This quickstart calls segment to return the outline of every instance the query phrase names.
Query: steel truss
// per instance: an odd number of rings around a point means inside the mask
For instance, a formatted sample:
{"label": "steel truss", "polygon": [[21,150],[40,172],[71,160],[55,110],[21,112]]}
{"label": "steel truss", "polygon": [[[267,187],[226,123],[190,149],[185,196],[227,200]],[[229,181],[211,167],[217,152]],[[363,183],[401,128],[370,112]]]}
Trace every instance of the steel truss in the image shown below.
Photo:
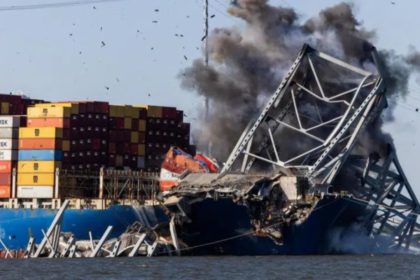
{"label": "steel truss", "polygon": [[394,148],[390,145],[388,153],[385,157],[356,155],[351,153],[360,133],[372,119],[377,118],[386,105],[385,89],[379,60],[375,49],[371,50],[372,57],[368,64],[372,72],[353,66],[305,45],[298,55],[287,74],[258,117],[249,123],[227,160],[218,178],[228,173],[240,171],[246,173],[271,166],[275,172],[289,176],[303,176],[308,178],[312,186],[333,186],[333,191],[340,191],[336,178],[343,166],[343,171],[354,170],[358,175],[356,182],[351,182],[347,189],[354,198],[355,202],[364,203],[368,212],[366,226],[372,236],[386,235],[393,239],[393,246],[408,248],[412,245],[420,249],[420,229],[417,218],[420,213],[420,205],[397,159]]}
{"label": "steel truss", "polygon": [[[273,166],[274,169],[286,171],[292,169],[294,174],[306,175],[318,183],[330,183],[341,166],[352,147],[359,133],[374,110],[377,103],[381,102],[384,91],[381,76],[377,73],[372,73],[339,60],[305,45],[282,82],[256,120],[252,121],[246,128],[226,162],[220,176],[232,171],[236,163],[242,161],[240,170],[245,173],[249,172],[257,160]],[[372,62],[376,61],[376,52],[372,50]]]}
{"label": "steel truss", "polygon": [[[364,201],[368,202],[368,208],[372,213],[367,221],[368,229],[373,236],[383,235],[392,237],[395,242],[395,246],[403,246],[408,249],[412,245],[419,248],[420,242],[420,226],[417,222],[417,218],[420,213],[420,206],[415,194],[412,189],[397,158],[394,148],[390,144],[387,156],[379,159],[370,157],[366,164],[363,179],[363,194],[359,196]],[[415,243],[411,244],[414,240]]]}

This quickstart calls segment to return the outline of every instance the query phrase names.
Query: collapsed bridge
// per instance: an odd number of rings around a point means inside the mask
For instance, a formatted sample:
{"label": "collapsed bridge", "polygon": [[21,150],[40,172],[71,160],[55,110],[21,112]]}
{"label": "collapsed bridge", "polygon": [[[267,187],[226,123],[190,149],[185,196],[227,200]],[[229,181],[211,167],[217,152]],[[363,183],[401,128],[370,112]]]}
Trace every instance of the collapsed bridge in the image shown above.
{"label": "collapsed bridge", "polygon": [[[380,59],[375,49],[371,47],[369,60],[350,64],[305,45],[302,49],[285,77],[258,116],[249,123],[218,175],[206,175],[190,174],[183,179],[178,187],[165,194],[167,205],[178,205],[170,210],[178,219],[179,237],[189,245],[211,242],[211,236],[205,237],[204,231],[209,231],[222,239],[236,233],[250,232],[252,243],[239,243],[213,246],[213,251],[204,249],[198,253],[284,253],[323,253],[331,251],[325,240],[329,230],[357,225],[369,239],[386,237],[386,249],[406,248],[411,249],[419,247],[419,225],[416,220],[420,212],[419,203],[399,163],[393,146],[379,129],[380,113],[387,107],[386,92],[386,83]],[[325,227],[324,231],[318,229],[319,238],[313,240],[313,250],[302,250],[295,245],[308,237],[302,228],[309,230],[312,226]],[[237,251],[231,249],[237,246],[249,246],[260,242],[261,233],[276,243],[264,251]],[[220,208],[226,207],[225,212],[235,212],[233,205],[222,205],[223,198],[244,210],[243,216],[210,218],[214,214],[220,214]],[[327,211],[337,211],[337,215],[313,213],[321,207],[327,207],[325,200],[330,200],[337,205]],[[343,198],[346,202],[340,206],[331,196]],[[201,235],[201,240],[190,236]],[[288,249],[272,249],[283,246]],[[214,232],[226,231],[225,235]],[[208,214],[201,216],[200,210]],[[228,234],[227,227],[231,227]]]}

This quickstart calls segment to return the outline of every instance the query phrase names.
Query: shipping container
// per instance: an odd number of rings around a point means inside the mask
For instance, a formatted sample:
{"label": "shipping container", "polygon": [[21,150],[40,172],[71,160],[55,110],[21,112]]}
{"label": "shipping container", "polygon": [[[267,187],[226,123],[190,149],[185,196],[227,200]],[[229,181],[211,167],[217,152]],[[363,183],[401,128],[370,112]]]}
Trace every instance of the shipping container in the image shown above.
{"label": "shipping container", "polygon": [[16,150],[0,150],[0,161],[14,161],[18,159],[18,151]]}
{"label": "shipping container", "polygon": [[[71,147],[70,142],[69,140],[62,140],[61,147],[62,150],[65,151],[70,151]],[[60,149],[58,146],[57,148],[53,148],[56,149]]]}
{"label": "shipping container", "polygon": [[55,172],[57,168],[61,168],[61,162],[57,161],[19,161],[17,165],[18,167],[18,172],[19,174],[26,173],[53,173]]}
{"label": "shipping container", "polygon": [[48,127],[35,128],[31,127],[27,127],[25,128],[20,128],[19,131],[19,138],[62,138],[63,136],[63,130],[62,128]]}
{"label": "shipping container", "polygon": [[62,159],[62,151],[60,150],[19,150],[19,161],[58,161]]}
{"label": "shipping container", "polygon": [[138,130],[142,132],[145,132],[146,130],[146,120],[140,119],[139,121]]}
{"label": "shipping container", "polygon": [[17,116],[0,116],[0,128],[12,128],[10,127],[18,128],[25,125],[26,121],[25,123],[26,118],[25,117]]}
{"label": "shipping container", "polygon": [[125,117],[124,120],[124,129],[130,129],[128,130],[132,129],[132,119],[128,117]]}
{"label": "shipping container", "polygon": [[5,128],[0,128],[0,139],[17,139],[19,136],[19,128],[3,127]]}
{"label": "shipping container", "polygon": [[147,108],[147,117],[160,118],[162,118],[163,117],[162,112],[162,107],[160,106],[156,106],[148,105]]}
{"label": "shipping container", "polygon": [[4,114],[10,114],[10,109],[9,111],[10,105],[10,103],[8,102],[1,102],[1,113]]}
{"label": "shipping container", "polygon": [[57,150],[62,149],[62,144],[63,140],[61,139],[49,138],[33,139],[29,138],[25,138],[18,141],[18,145],[19,149],[24,150]]}
{"label": "shipping container", "polygon": [[145,154],[145,145],[143,144],[139,144],[138,146],[138,150],[137,154],[140,156],[144,156]]}
{"label": "shipping container", "polygon": [[35,105],[35,107],[44,108],[48,108],[46,109],[53,108],[61,108],[65,107],[70,109],[71,114],[78,114],[79,112],[79,106],[77,103],[65,102],[58,102],[56,103],[39,103]]}
{"label": "shipping container", "polygon": [[53,194],[54,188],[51,186],[18,186],[17,189],[17,197],[20,198],[53,198]]}
{"label": "shipping container", "polygon": [[8,150],[17,149],[18,147],[18,140],[16,139],[0,139],[0,150]]}
{"label": "shipping container", "polygon": [[139,133],[135,131],[132,131],[131,134],[131,143],[138,143],[139,141]]}
{"label": "shipping container", "polygon": [[0,173],[11,173],[13,168],[16,166],[16,161],[5,160],[1,160],[3,161],[0,161]]}
{"label": "shipping container", "polygon": [[27,127],[35,128],[40,127],[48,127],[65,128],[69,128],[70,126],[70,118],[31,118],[27,120]]}
{"label": "shipping container", "polygon": [[145,160],[144,156],[141,156],[137,157],[137,168],[145,168]]}
{"label": "shipping container", "polygon": [[10,198],[11,196],[11,187],[10,185],[6,185],[4,186],[0,186],[0,198]]}
{"label": "shipping container", "polygon": [[9,185],[10,187],[11,183],[11,177],[12,177],[11,173],[0,173],[0,185],[5,186],[5,185]]}
{"label": "shipping container", "polygon": [[125,114],[125,106],[117,105],[110,105],[109,108],[109,113],[110,117],[121,117],[123,118]]}
{"label": "shipping container", "polygon": [[27,110],[27,117],[30,118],[44,118],[48,117],[57,118],[65,118],[70,117],[70,116],[72,112],[71,108],[67,107],[29,107]]}
{"label": "shipping container", "polygon": [[18,173],[18,177],[17,181],[19,186],[54,186],[55,177],[55,173]]}

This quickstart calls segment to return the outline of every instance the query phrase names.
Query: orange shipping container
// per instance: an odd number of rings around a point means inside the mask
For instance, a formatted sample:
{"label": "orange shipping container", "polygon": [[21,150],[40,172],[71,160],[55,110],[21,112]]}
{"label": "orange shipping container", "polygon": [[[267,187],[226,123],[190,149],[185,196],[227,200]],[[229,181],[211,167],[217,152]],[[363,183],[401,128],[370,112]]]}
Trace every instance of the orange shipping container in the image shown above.
{"label": "orange shipping container", "polygon": [[0,186],[0,198],[10,198],[11,196],[11,189],[10,185],[6,185],[8,186]]}
{"label": "orange shipping container", "polygon": [[70,125],[70,119],[68,118],[29,118],[27,121],[27,127],[51,127],[64,128],[68,128]]}
{"label": "orange shipping container", "polygon": [[11,173],[12,171],[12,161],[0,161],[0,173]]}
{"label": "orange shipping container", "polygon": [[43,139],[37,139],[27,138],[25,139],[20,139],[19,142],[19,149],[26,150],[35,150],[39,149],[44,150],[42,149],[49,150],[58,150],[62,148],[62,140],[60,139],[51,138]]}

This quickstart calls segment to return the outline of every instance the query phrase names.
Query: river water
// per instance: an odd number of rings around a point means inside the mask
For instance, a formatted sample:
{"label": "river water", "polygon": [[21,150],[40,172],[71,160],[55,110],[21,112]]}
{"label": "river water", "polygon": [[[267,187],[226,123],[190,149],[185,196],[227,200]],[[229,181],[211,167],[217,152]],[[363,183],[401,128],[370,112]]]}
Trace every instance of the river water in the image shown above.
{"label": "river water", "polygon": [[60,259],[4,260],[0,261],[0,279],[150,279],[284,279],[320,279],[324,280],[335,279],[378,279],[382,280],[389,279],[413,279],[420,280],[420,256],[412,255],[340,255],[336,256],[280,256],[258,257],[170,257],[140,258],[90,259]]}

